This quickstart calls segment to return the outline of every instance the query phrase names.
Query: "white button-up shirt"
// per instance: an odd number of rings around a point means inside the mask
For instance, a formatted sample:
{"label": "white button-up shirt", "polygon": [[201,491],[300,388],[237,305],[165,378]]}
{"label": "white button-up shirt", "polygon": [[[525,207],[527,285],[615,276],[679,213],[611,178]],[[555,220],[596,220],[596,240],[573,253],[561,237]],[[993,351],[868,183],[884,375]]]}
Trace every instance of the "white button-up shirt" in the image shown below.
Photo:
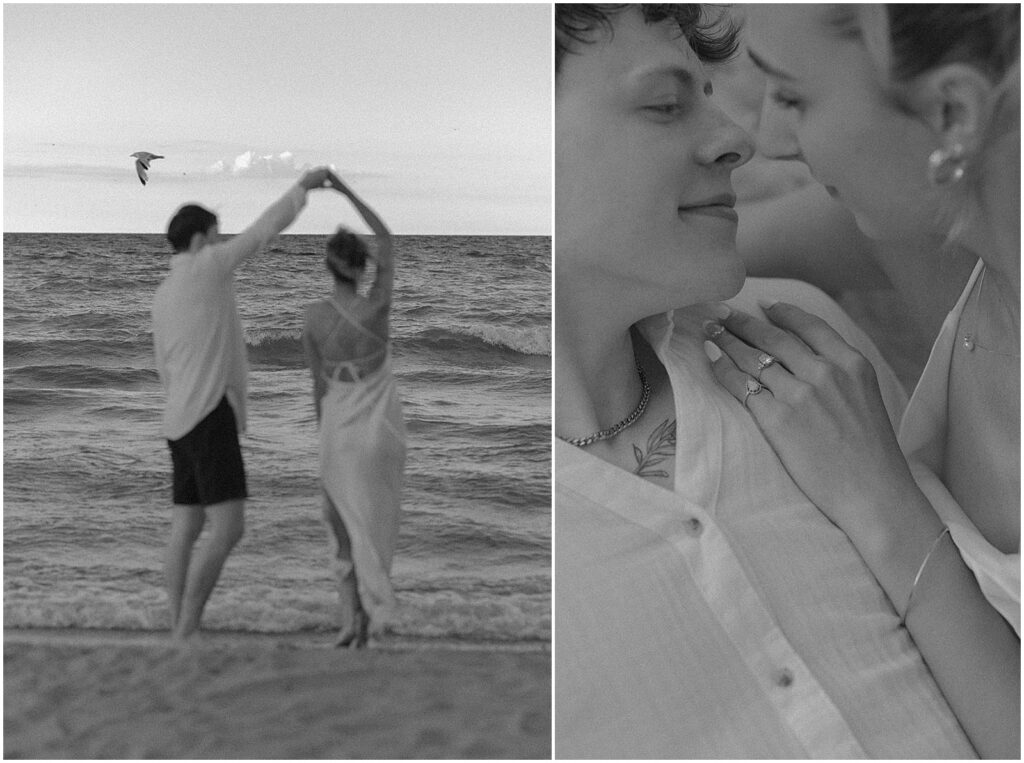
{"label": "white button-up shirt", "polygon": [[158,373],[166,395],[166,403],[162,421],[162,433],[169,440],[179,439],[197,425],[226,396],[234,412],[239,431],[246,431],[247,360],[243,331],[237,310],[233,275],[236,267],[289,225],[305,204],[306,190],[296,184],[244,231],[225,241],[205,247],[194,253],[181,252],[171,257],[170,272],[156,291],[152,312],[154,346]]}
{"label": "white button-up shirt", "polygon": [[[647,320],[641,327],[670,374],[677,414],[675,491],[666,490],[559,441],[555,451],[555,745],[558,758],[968,758],[976,755],[890,602],[848,539],[796,487],[744,408],[714,382],[703,348],[702,321],[711,312],[693,308]],[[875,362],[894,419],[907,397],[864,335],[821,293],[793,282],[750,282],[733,306],[758,315],[757,300],[771,296],[798,304],[825,318]]]}

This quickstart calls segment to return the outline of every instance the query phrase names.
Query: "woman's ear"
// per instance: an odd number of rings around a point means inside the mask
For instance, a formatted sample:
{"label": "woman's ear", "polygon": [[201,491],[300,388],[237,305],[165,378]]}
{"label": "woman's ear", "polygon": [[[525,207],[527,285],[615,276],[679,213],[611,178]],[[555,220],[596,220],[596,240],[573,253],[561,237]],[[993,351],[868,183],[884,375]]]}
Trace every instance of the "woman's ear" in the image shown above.
{"label": "woman's ear", "polygon": [[980,147],[986,135],[992,115],[995,86],[981,71],[970,65],[959,63],[952,63],[939,66],[925,74],[919,84],[918,95],[921,99],[922,113],[936,138],[937,147],[948,148],[959,145],[967,156],[974,154]]}

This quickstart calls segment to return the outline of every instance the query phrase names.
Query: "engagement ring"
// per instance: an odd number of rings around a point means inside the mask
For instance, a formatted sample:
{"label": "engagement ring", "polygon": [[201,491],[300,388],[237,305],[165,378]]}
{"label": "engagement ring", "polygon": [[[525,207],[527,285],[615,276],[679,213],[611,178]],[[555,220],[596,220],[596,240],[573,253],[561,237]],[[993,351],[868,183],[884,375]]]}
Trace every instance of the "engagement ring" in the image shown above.
{"label": "engagement ring", "polygon": [[749,410],[748,405],[748,400],[750,396],[759,394],[764,389],[764,385],[755,379],[749,378],[746,382],[746,389],[743,400],[743,406]]}

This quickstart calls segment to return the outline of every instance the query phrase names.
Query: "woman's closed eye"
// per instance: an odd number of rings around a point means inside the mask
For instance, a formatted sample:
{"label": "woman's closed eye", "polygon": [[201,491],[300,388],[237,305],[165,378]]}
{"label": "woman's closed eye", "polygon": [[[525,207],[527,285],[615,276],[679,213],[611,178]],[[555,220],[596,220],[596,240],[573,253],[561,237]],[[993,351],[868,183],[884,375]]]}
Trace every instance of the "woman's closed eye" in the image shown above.
{"label": "woman's closed eye", "polygon": [[784,109],[792,109],[800,111],[804,108],[805,102],[803,99],[787,94],[780,90],[774,90],[770,95],[772,101]]}

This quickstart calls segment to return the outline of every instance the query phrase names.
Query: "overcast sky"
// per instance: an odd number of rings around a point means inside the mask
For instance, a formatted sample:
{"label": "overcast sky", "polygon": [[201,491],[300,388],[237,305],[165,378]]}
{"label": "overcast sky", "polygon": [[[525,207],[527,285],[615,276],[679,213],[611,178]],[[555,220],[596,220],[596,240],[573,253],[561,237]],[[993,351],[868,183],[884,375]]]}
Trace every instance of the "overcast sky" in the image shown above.
{"label": "overcast sky", "polygon": [[[551,126],[552,14],[550,4],[270,5],[101,5],[5,4],[3,8],[4,142],[4,231],[162,233],[175,207],[195,201],[218,212],[222,232],[237,232],[287,189],[306,165],[332,164],[398,234],[551,234]],[[288,233],[326,233],[342,222],[366,231],[337,193],[312,194],[306,210]],[[140,185],[130,154],[142,150],[166,156],[152,163],[148,186]]]}

